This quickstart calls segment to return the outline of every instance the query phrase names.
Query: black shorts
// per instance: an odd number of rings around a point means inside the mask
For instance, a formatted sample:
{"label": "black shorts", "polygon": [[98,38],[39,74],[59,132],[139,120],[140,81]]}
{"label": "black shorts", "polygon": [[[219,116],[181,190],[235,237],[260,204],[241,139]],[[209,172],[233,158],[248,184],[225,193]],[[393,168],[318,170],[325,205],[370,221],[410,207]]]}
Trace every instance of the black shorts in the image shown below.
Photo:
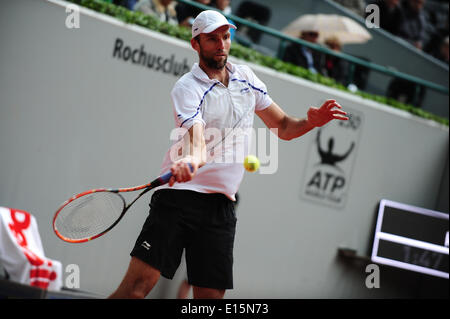
{"label": "black shorts", "polygon": [[220,289],[233,289],[232,269],[233,263],[233,250],[236,224],[235,203],[223,194],[208,194],[185,190],[164,189],[155,192],[152,197],[150,205],[150,212],[145,222],[131,254],[159,270],[164,277],[172,279],[180,264],[183,251],[185,248],[188,282],[193,286]]}

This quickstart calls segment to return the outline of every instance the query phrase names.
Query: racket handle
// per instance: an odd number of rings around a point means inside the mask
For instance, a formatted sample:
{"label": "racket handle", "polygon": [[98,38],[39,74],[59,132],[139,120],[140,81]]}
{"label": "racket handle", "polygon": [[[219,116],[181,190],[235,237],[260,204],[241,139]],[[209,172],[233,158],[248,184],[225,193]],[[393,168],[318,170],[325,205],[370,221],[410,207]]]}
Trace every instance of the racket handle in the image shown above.
{"label": "racket handle", "polygon": [[[157,187],[158,186],[163,185],[169,182],[169,181],[172,176],[172,172],[168,172],[162,175],[156,179],[151,183],[153,187]],[[190,167],[191,172],[195,171],[194,170],[191,164],[189,163],[188,162],[189,169]]]}

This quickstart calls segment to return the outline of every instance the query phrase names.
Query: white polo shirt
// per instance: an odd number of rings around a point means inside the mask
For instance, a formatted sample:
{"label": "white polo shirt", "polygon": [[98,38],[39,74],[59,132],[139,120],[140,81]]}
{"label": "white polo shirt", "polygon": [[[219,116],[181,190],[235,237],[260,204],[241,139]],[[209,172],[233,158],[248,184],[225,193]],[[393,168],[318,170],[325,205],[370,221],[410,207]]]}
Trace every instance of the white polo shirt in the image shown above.
{"label": "white polo shirt", "polygon": [[[176,189],[185,189],[205,193],[222,193],[234,200],[244,173],[243,161],[248,154],[250,148],[254,114],[255,110],[263,110],[272,104],[272,100],[267,93],[266,86],[253,72],[248,66],[227,63],[226,67],[230,75],[228,87],[224,86],[220,81],[211,78],[195,63],[190,72],[182,76],[175,85],[171,93],[176,130],[172,130],[171,137],[174,142],[165,155],[162,166],[161,174],[167,172],[175,160],[181,159],[180,142],[181,138],[194,123],[200,123],[204,124],[207,155],[206,164],[197,171],[197,173],[191,181],[184,183],[176,183],[170,188]],[[169,188],[166,184],[156,189]]]}

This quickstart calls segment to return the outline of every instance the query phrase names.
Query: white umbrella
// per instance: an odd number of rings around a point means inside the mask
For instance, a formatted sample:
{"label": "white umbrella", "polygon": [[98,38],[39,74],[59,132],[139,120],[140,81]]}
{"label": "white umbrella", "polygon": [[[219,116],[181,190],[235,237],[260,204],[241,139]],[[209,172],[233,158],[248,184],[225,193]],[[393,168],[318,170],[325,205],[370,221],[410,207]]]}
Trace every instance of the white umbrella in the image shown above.
{"label": "white umbrella", "polygon": [[300,35],[302,31],[317,31],[319,34],[318,42],[324,42],[326,38],[334,36],[337,37],[342,44],[353,43],[364,43],[371,39],[372,37],[366,29],[353,20],[344,16],[337,15],[315,14],[307,14],[299,17],[281,31],[296,38]]}

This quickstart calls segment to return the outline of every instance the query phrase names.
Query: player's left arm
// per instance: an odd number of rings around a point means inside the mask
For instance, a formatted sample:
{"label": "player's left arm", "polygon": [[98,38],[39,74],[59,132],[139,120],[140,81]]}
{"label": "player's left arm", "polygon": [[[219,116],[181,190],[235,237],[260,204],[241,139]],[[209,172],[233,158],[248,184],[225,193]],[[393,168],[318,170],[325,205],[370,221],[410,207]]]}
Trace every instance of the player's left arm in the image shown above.
{"label": "player's left arm", "polygon": [[335,100],[328,100],[319,107],[310,107],[305,118],[296,118],[288,115],[283,111],[281,107],[274,102],[268,107],[260,111],[256,111],[256,113],[266,125],[270,129],[277,129],[278,138],[285,140],[290,140],[302,136],[316,127],[320,127],[335,119],[340,120],[348,120],[347,114]]}

